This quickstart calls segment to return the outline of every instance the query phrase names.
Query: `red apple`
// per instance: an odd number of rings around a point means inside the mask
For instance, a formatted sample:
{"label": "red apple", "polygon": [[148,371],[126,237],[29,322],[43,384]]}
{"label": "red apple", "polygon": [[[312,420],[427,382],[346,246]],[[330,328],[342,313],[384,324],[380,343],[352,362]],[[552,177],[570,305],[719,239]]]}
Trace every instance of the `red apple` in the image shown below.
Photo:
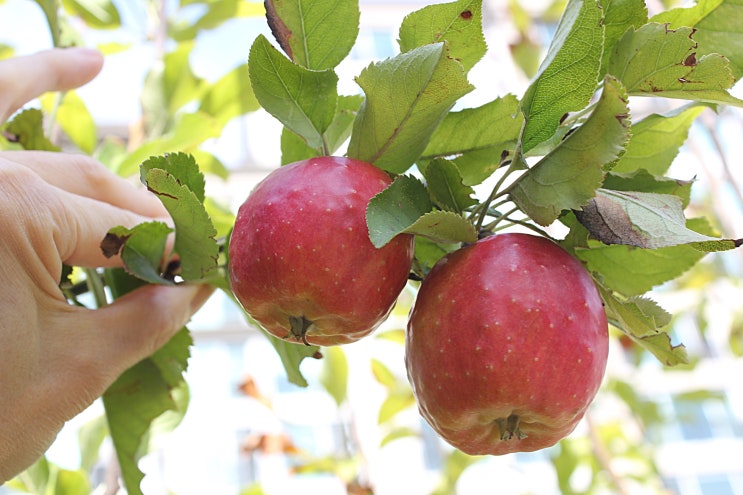
{"label": "red apple", "polygon": [[368,163],[340,157],[319,157],[283,166],[269,174],[252,192],[239,209],[229,247],[229,273],[232,291],[247,312],[270,333],[280,338],[305,344],[332,345],[353,342],[370,333],[386,319],[407,280],[413,258],[413,235],[399,235],[379,250],[370,243],[365,215],[369,200],[392,182],[387,173]]}
{"label": "red apple", "polygon": [[580,262],[550,240],[532,235],[514,233],[490,236],[442,258],[423,281],[409,319],[406,346],[406,368],[422,415],[442,438],[465,453],[497,455],[520,451],[532,451],[551,446],[572,432],[596,394],[605,371],[608,349],[608,326],[601,299],[589,274]]}

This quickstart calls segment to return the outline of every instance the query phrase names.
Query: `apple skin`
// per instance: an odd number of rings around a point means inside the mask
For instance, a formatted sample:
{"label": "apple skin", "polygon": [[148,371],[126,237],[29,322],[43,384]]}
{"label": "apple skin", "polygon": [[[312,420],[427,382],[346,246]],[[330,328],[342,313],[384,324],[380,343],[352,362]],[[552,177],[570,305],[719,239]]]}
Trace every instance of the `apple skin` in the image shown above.
{"label": "apple skin", "polygon": [[538,450],[553,445],[573,431],[598,391],[605,371],[608,352],[608,325],[600,296],[589,274],[578,261],[549,239],[527,234],[509,233],[486,237],[441,259],[423,281],[410,315],[406,337],[406,368],[421,414],[442,438],[465,453],[498,455]]}
{"label": "apple skin", "polygon": [[379,250],[370,243],[365,214],[369,200],[392,183],[389,175],[371,164],[342,157],[319,157],[282,166],[272,172],[257,185],[239,209],[229,246],[229,271],[231,290],[248,314],[273,335],[291,342],[327,346],[353,342],[369,334],[386,319],[405,285],[410,271],[414,252],[412,235],[399,235]]}

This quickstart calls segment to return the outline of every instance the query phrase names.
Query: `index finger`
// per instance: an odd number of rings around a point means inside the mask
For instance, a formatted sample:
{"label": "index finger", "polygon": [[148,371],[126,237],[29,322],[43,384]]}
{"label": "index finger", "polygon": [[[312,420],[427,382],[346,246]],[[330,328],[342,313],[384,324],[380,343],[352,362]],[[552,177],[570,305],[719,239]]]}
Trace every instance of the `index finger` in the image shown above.
{"label": "index finger", "polygon": [[24,104],[48,91],[62,91],[79,87],[93,79],[101,70],[103,62],[102,54],[92,48],[72,48],[47,50],[30,55],[11,58],[0,62],[0,123],[4,121]]}

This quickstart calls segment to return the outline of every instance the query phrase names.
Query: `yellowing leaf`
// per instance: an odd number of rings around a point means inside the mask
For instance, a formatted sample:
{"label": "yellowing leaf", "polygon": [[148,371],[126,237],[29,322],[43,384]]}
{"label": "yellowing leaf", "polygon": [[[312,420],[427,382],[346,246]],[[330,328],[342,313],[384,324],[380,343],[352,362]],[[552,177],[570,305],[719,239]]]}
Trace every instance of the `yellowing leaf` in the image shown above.
{"label": "yellowing leaf", "polygon": [[739,0],[698,0],[693,6],[686,8],[677,8],[662,12],[653,17],[651,21],[663,24],[668,22],[671,28],[675,29],[684,26],[696,29],[694,37],[699,43],[699,55],[703,55],[716,52],[722,54],[731,61],[731,68],[736,81],[743,77],[743,2]]}
{"label": "yellowing leaf", "polygon": [[[86,106],[84,102],[75,90],[65,92],[60,104],[56,108],[56,120],[73,143],[84,152],[88,154],[92,154],[97,146],[98,140],[97,128],[92,116]],[[57,95],[49,92],[42,100],[42,107],[47,114],[52,114],[57,99]]]}

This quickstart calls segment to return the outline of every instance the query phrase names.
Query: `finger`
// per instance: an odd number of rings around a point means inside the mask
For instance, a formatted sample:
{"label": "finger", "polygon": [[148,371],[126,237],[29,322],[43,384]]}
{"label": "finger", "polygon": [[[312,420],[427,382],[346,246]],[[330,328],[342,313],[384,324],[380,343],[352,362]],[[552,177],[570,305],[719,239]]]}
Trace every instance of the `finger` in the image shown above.
{"label": "finger", "polygon": [[59,327],[59,331],[74,326],[66,338],[75,340],[72,361],[83,376],[98,377],[102,380],[104,389],[122,372],[143,359],[150,356],[172,338],[175,334],[207,300],[213,292],[213,287],[206,285],[185,285],[173,286],[149,285],[133,291],[101,309],[89,310],[71,307],[70,319]]}
{"label": "finger", "polygon": [[168,212],[157,198],[143,188],[139,188],[115,174],[99,162],[85,155],[39,151],[0,151],[0,158],[8,160],[33,171],[48,183],[68,192],[111,204],[138,214],[155,218],[168,217]]}
{"label": "finger", "polygon": [[99,51],[87,48],[69,48],[42,51],[35,54],[8,59],[0,62],[0,122],[4,122],[9,116],[27,102],[48,91],[63,91],[82,86],[98,74],[102,68],[103,58]]}
{"label": "finger", "polygon": [[101,251],[100,244],[110,229],[119,226],[131,228],[141,223],[152,221],[151,217],[143,216],[107,203],[61,191],[58,196],[57,207],[50,211],[54,223],[59,233],[54,240],[61,260],[68,265],[84,267],[105,267],[118,266],[122,263],[118,257],[106,258]]}

